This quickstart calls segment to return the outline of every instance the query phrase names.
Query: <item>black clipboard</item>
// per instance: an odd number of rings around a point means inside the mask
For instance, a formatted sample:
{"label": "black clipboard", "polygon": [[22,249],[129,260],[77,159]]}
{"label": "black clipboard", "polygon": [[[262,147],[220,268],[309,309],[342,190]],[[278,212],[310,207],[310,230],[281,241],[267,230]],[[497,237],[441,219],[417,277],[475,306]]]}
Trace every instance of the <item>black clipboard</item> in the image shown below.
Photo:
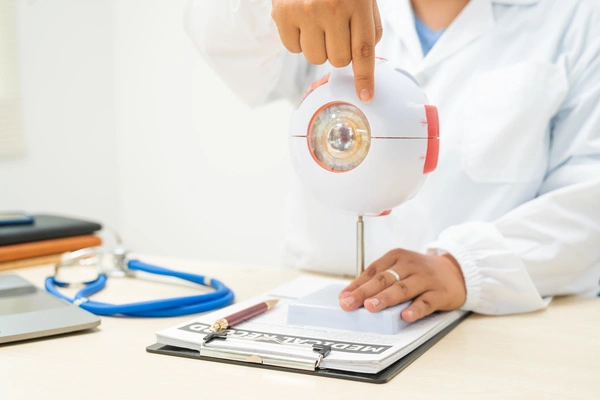
{"label": "black clipboard", "polygon": [[200,356],[199,351],[160,344],[156,343],[147,347],[146,351],[150,353],[182,357],[208,361],[247,366],[266,369],[289,372],[341,379],[370,383],[380,384],[389,382],[394,377],[422,355],[466,318],[470,313],[465,314],[407,355],[398,360],[386,368],[374,374],[320,368],[314,371],[289,368],[223,359],[204,356]]}

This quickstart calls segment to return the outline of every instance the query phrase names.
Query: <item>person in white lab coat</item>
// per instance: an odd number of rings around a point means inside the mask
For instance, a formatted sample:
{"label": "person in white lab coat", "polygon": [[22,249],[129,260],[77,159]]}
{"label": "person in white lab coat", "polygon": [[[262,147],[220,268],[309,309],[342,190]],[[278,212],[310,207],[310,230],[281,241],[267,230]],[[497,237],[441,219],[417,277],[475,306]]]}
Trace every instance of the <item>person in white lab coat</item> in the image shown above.
{"label": "person in white lab coat", "polygon": [[[439,112],[441,140],[439,164],[414,199],[398,207],[388,216],[368,219],[365,223],[365,243],[369,268],[340,295],[340,305],[348,311],[363,305],[373,312],[404,301],[414,300],[401,316],[411,322],[434,311],[460,308],[486,314],[528,312],[546,307],[548,296],[597,293],[600,274],[600,3],[596,0],[378,0],[348,1],[338,0],[190,0],[185,11],[185,30],[214,69],[246,103],[256,106],[283,96],[297,103],[308,84],[331,69],[352,63],[355,74],[357,101],[369,101],[375,93],[372,76],[374,56],[381,56],[413,74]],[[290,195],[286,228],[285,263],[294,267],[350,275],[354,267],[354,217],[322,206],[296,182]]]}

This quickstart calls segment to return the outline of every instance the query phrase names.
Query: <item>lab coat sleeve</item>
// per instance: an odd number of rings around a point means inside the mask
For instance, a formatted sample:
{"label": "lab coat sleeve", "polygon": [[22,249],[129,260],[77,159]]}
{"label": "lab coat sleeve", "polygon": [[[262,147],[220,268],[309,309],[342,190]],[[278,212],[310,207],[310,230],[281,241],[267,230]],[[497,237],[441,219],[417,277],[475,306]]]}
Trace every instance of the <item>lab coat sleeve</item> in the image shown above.
{"label": "lab coat sleeve", "polygon": [[451,253],[461,265],[467,289],[467,298],[464,309],[486,314],[501,314],[531,311],[545,307],[544,296],[597,292],[600,275],[600,29],[591,25],[591,17],[588,26],[576,28],[573,34],[588,33],[583,37],[573,38],[565,37],[566,41],[573,43],[561,59],[568,71],[569,91],[559,111],[551,122],[551,143],[547,175],[540,189],[538,197],[520,206],[493,222],[469,222],[445,229],[436,242],[430,244],[428,252],[435,254]]}
{"label": "lab coat sleeve", "polygon": [[188,0],[184,13],[184,28],[199,52],[212,68],[240,99],[250,106],[255,106],[281,98],[288,98],[297,102],[303,91],[314,78],[314,69],[301,54],[292,54],[285,49],[280,40],[276,26],[271,17],[271,0]]}

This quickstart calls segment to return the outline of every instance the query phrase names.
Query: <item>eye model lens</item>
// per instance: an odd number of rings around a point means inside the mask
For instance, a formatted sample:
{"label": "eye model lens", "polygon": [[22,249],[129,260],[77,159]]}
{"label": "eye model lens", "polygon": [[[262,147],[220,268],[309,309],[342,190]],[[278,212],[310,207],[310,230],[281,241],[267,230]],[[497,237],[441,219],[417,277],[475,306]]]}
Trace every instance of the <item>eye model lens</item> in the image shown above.
{"label": "eye model lens", "polygon": [[354,169],[365,159],[370,147],[370,127],[364,114],[356,107],[347,103],[331,103],[318,110],[310,124],[308,132],[308,145],[315,161],[325,169],[336,172],[345,172]]}
{"label": "eye model lens", "polygon": [[340,151],[346,151],[350,149],[355,142],[355,136],[354,129],[350,126],[345,125],[341,124],[337,124],[329,130],[328,138],[328,142],[329,146],[335,150]]}

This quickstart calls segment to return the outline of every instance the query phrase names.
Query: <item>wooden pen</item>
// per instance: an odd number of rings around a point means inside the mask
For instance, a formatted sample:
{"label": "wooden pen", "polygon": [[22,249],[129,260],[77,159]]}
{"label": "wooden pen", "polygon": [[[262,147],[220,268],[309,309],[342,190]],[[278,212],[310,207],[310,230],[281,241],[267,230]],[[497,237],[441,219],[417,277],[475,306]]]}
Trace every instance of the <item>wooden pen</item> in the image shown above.
{"label": "wooden pen", "polygon": [[209,329],[215,332],[223,331],[230,327],[231,327],[265,312],[272,309],[277,304],[278,300],[267,300],[233,314],[224,318],[218,320],[211,325]]}

